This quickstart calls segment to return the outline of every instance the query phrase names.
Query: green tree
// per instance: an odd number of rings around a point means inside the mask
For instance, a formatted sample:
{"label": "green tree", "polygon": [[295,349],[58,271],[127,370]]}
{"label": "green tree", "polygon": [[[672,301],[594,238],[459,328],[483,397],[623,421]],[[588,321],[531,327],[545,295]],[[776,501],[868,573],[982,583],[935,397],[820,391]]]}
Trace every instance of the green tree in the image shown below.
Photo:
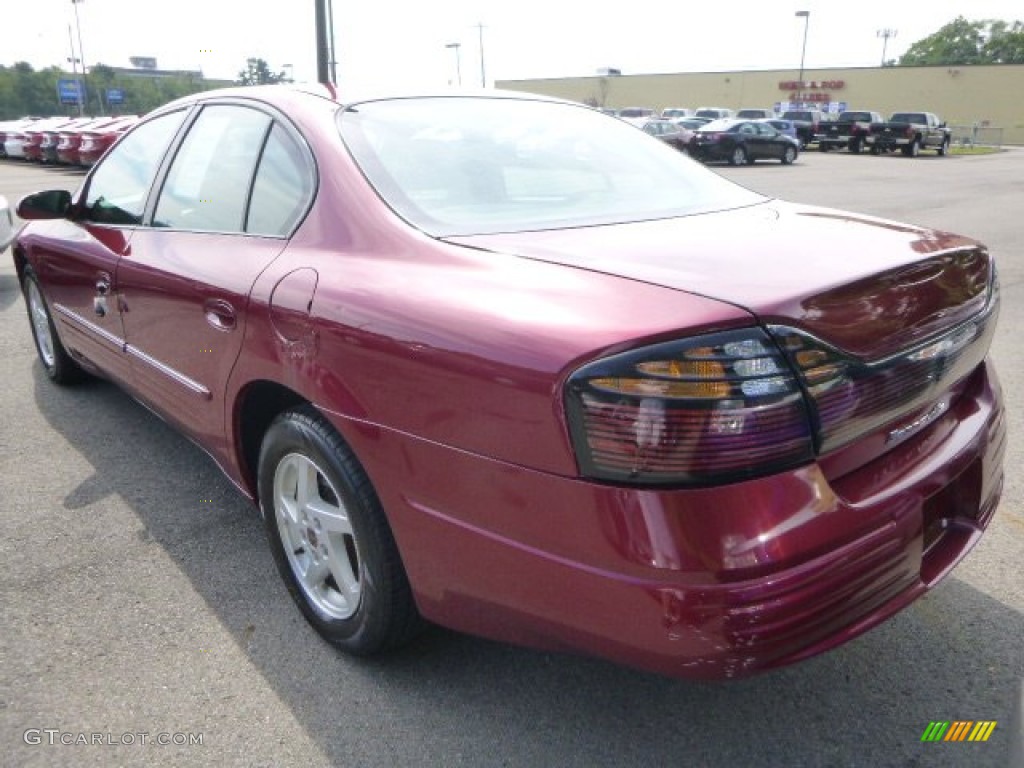
{"label": "green tree", "polygon": [[984,54],[990,63],[1011,64],[1024,64],[1024,22],[1015,21],[1012,25],[1004,21],[996,21],[991,24],[988,37],[984,46]]}
{"label": "green tree", "polygon": [[267,63],[263,58],[249,58],[247,61],[247,67],[238,74],[238,84],[246,86],[251,85],[258,85],[279,83],[286,80],[286,76],[283,71],[276,73],[271,72]]}
{"label": "green tree", "polygon": [[1024,25],[1018,20],[1011,25],[1006,21],[991,20],[969,21],[961,15],[936,32],[914,43],[899,60],[899,66],[916,66],[939,65],[945,66],[1002,63],[1024,63]]}

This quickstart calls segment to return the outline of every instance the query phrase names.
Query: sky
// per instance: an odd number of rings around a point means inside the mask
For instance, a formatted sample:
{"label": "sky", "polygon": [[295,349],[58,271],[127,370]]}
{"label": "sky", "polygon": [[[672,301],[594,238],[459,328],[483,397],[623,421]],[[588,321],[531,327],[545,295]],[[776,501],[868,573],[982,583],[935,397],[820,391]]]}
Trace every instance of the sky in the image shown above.
{"label": "sky", "polygon": [[[858,0],[849,3],[836,0],[647,0],[643,3],[570,0],[393,0],[385,2],[333,0],[339,86],[357,90],[442,88],[457,81],[457,57],[465,86],[493,85],[494,80],[546,78],[594,75],[599,68],[613,67],[629,74],[799,68],[805,21],[794,13],[808,10],[805,69],[879,65],[884,50],[879,30],[896,30],[887,43],[886,58],[896,58],[912,44],[962,14],[969,19],[1024,20],[1022,0],[904,0]],[[75,20],[76,6],[86,62],[129,67],[129,56],[154,56],[162,69],[200,69],[207,77],[235,79],[249,57],[264,58],[275,72],[288,69],[298,81],[316,81],[314,0],[176,0],[158,3],[148,0],[43,0],[10,2],[0,14],[0,65],[25,60],[37,68],[55,65],[67,67],[73,38],[75,56],[80,56]],[[484,73],[481,69],[480,23],[482,27]]]}

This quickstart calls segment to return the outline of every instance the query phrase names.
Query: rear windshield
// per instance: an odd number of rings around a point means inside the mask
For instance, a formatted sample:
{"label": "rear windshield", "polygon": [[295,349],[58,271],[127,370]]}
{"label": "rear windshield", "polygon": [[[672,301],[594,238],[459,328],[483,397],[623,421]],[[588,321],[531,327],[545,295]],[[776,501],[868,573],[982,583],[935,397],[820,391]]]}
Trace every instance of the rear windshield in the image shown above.
{"label": "rear windshield", "polygon": [[871,122],[873,119],[871,112],[846,112],[842,114],[840,119],[844,121],[857,122]]}
{"label": "rear windshield", "polygon": [[927,124],[927,119],[924,113],[895,113],[890,117],[890,122],[910,123],[919,124]]}
{"label": "rear windshield", "polygon": [[525,99],[458,96],[396,99],[360,103],[340,110],[338,120],[342,137],[369,182],[398,215],[420,229],[437,237],[518,231],[665,218],[755,204],[765,199],[722,178],[627,123],[582,106]]}

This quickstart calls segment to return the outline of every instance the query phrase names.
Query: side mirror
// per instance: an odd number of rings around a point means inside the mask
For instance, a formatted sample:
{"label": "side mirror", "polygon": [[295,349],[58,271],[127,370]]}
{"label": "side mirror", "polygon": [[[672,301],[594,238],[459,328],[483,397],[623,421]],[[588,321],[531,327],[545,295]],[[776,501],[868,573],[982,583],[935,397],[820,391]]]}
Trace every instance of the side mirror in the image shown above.
{"label": "side mirror", "polygon": [[946,128],[947,126],[947,122],[945,121],[943,121],[939,123],[938,127],[941,128]]}
{"label": "side mirror", "polygon": [[71,193],[65,190],[49,190],[28,195],[21,200],[16,208],[16,212],[19,217],[26,220],[41,220],[65,218],[70,211],[72,200]]}

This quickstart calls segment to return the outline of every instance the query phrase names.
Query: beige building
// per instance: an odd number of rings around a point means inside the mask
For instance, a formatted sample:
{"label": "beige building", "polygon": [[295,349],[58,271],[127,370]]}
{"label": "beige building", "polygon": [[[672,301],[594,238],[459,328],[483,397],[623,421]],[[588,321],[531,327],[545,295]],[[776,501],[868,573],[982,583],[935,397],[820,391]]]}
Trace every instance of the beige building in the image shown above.
{"label": "beige building", "polygon": [[554,96],[612,108],[639,106],[656,108],[679,107],[771,108],[776,104],[795,101],[838,105],[845,102],[849,109],[876,110],[886,115],[894,111],[931,111],[955,128],[956,138],[973,136],[983,143],[1024,145],[1024,65],[959,66],[811,69],[805,70],[802,83],[798,82],[798,72],[792,69],[781,70],[601,76],[548,79],[498,81],[495,87]]}

